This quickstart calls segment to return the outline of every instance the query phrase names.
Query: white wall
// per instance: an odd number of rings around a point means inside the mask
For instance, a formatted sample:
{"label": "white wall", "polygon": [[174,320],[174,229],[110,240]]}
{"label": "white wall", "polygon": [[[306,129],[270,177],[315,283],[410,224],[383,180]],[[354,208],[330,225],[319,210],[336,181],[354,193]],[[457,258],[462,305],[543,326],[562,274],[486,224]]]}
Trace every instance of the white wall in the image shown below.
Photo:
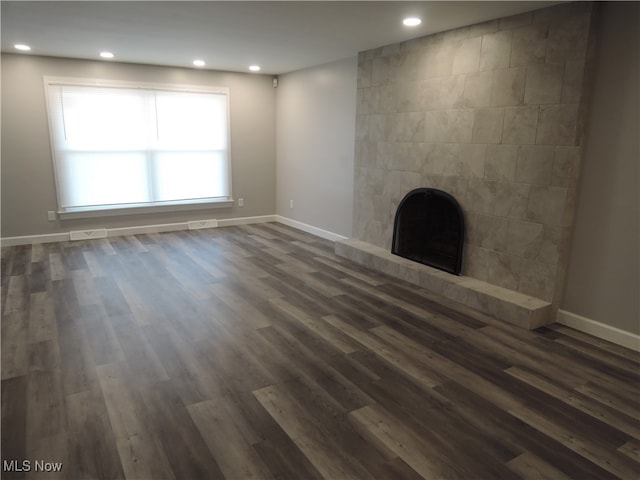
{"label": "white wall", "polygon": [[[208,218],[218,219],[273,215],[275,211],[275,119],[276,93],[270,76],[107,62],[78,60],[28,55],[3,54],[1,75],[2,125],[1,233],[3,238],[60,233],[76,230],[95,228],[113,228],[183,222]],[[44,94],[43,77],[48,76],[79,77],[148,82],[204,85],[228,87],[230,91],[232,180],[234,198],[244,198],[244,208],[236,206],[227,208],[107,217],[49,222],[46,212],[57,210],[54,179]]]}
{"label": "white wall", "polygon": [[[356,57],[284,75],[277,90],[273,88],[271,77],[265,76],[22,55],[2,54],[2,237],[13,237],[59,233],[88,228],[112,228],[180,222],[205,218],[230,218],[278,214],[284,217],[343,236],[351,236],[352,220],[356,90]],[[231,94],[233,193],[235,198],[244,198],[246,207],[160,214],[123,216],[51,222],[47,221],[47,211],[57,209],[42,80],[43,75],[184,83],[229,86]],[[289,200],[294,200],[294,209],[289,208]]]}
{"label": "white wall", "polygon": [[[276,137],[277,165],[276,181],[277,187],[276,213],[283,217],[347,237],[352,234],[353,188],[357,57],[348,59],[287,74],[280,77],[276,100],[277,123]],[[293,208],[289,207],[293,199]]]}
{"label": "white wall", "polygon": [[640,153],[639,140],[640,124],[639,119],[640,105],[639,98],[640,74],[638,50],[640,43],[640,3],[628,2],[603,2],[598,31],[598,51],[589,121],[587,127],[584,159],[577,206],[575,228],[570,253],[570,262],[564,301],[562,309],[585,318],[628,332],[640,334],[640,311],[639,307],[640,287],[640,216],[639,175]]}

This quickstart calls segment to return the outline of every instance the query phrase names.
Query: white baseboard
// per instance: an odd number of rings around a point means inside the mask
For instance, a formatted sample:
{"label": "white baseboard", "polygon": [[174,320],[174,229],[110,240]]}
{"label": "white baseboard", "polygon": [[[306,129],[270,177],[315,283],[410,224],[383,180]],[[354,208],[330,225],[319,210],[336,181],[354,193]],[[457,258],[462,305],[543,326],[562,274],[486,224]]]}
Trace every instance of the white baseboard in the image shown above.
{"label": "white baseboard", "polygon": [[[244,217],[225,219],[218,219],[217,223],[219,227],[275,222],[281,223],[331,241],[342,240],[349,238],[311,225],[278,215],[265,215],[263,216]],[[119,227],[106,229],[107,237],[113,237],[129,235],[167,232],[185,230],[189,229],[189,222],[181,222],[179,223],[146,225],[127,227]],[[63,233],[32,235],[27,236],[5,237],[0,239],[1,246],[10,246],[34,244],[48,243],[70,241],[70,232],[63,232]]]}
{"label": "white baseboard", "polygon": [[128,227],[123,227],[108,229],[107,236],[112,237],[132,235],[157,233],[188,230],[188,222],[180,223],[147,225]]}
{"label": "white baseboard", "polygon": [[561,324],[589,334],[636,351],[640,351],[640,335],[625,331],[615,327],[581,316],[577,314],[560,309],[557,313],[556,321]]}
{"label": "white baseboard", "polygon": [[[147,225],[106,229],[107,237],[115,237],[119,236],[177,231],[190,229],[187,221],[179,223]],[[9,237],[1,238],[0,241],[1,246],[10,246],[60,242],[70,241],[70,232],[65,233],[47,234],[23,236]],[[218,220],[218,226],[230,226],[250,224],[272,222],[276,221],[276,215],[268,215],[264,216],[243,217],[228,219]]]}
{"label": "white baseboard", "polygon": [[243,217],[232,219],[224,219],[218,220],[218,224],[220,227],[242,225],[251,224],[266,223],[273,222],[277,221],[275,215],[264,215],[266,216]]}
{"label": "white baseboard", "polygon": [[283,224],[303,231],[317,236],[331,241],[344,240],[349,238],[317,227],[315,227],[283,216],[277,215],[275,217],[275,221]]}
{"label": "white baseboard", "polygon": [[2,247],[9,246],[25,245],[34,244],[51,243],[68,241],[70,237],[69,231],[65,233],[45,234],[1,238],[0,243]]}

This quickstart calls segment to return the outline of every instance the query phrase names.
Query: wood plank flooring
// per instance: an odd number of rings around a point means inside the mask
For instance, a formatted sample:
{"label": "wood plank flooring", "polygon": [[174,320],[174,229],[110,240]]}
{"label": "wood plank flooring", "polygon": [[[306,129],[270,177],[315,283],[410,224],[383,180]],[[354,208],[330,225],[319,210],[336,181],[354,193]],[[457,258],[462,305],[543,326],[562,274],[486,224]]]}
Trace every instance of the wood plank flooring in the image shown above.
{"label": "wood plank flooring", "polygon": [[[636,479],[640,477],[640,359],[637,353],[558,325],[531,332],[518,329],[335,256],[332,243],[276,223],[6,248],[2,252],[2,478],[119,479],[511,479]],[[40,472],[47,464],[37,462],[62,463],[61,472]]]}

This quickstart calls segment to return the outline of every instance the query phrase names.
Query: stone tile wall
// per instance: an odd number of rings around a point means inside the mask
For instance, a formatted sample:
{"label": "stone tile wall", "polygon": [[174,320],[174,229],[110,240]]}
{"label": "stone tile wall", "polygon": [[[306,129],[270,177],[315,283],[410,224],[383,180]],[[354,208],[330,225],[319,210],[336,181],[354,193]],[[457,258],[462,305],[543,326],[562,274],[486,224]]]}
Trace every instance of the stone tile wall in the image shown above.
{"label": "stone tile wall", "polygon": [[585,102],[584,87],[593,10],[591,3],[573,3],[556,6],[359,53],[354,220],[354,238],[390,249],[395,211],[404,194],[417,187],[439,188],[455,196],[463,208],[468,232],[462,274],[555,303],[561,294],[581,151],[581,136]]}

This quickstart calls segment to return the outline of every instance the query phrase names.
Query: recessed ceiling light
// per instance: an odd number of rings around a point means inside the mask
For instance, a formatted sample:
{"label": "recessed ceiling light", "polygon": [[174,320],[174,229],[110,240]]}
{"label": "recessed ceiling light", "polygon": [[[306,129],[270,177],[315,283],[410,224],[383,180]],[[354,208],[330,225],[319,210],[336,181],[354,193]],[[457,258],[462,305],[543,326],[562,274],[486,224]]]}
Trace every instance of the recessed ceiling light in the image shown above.
{"label": "recessed ceiling light", "polygon": [[100,52],[100,57],[107,59],[114,58],[114,54],[110,52],[106,51],[102,51],[104,52]]}
{"label": "recessed ceiling light", "polygon": [[403,24],[406,26],[416,26],[421,25],[422,21],[420,18],[414,17],[408,17],[403,20]]}
{"label": "recessed ceiling light", "polygon": [[23,51],[30,51],[31,49],[31,47],[27,45],[23,44],[15,44],[14,47],[15,49]]}
{"label": "recessed ceiling light", "polygon": [[201,67],[206,65],[206,63],[202,60],[196,59],[198,60],[194,60],[193,63],[194,66]]}
{"label": "recessed ceiling light", "polygon": [[250,71],[256,72],[261,70],[261,67],[257,65],[251,65],[249,68]]}

